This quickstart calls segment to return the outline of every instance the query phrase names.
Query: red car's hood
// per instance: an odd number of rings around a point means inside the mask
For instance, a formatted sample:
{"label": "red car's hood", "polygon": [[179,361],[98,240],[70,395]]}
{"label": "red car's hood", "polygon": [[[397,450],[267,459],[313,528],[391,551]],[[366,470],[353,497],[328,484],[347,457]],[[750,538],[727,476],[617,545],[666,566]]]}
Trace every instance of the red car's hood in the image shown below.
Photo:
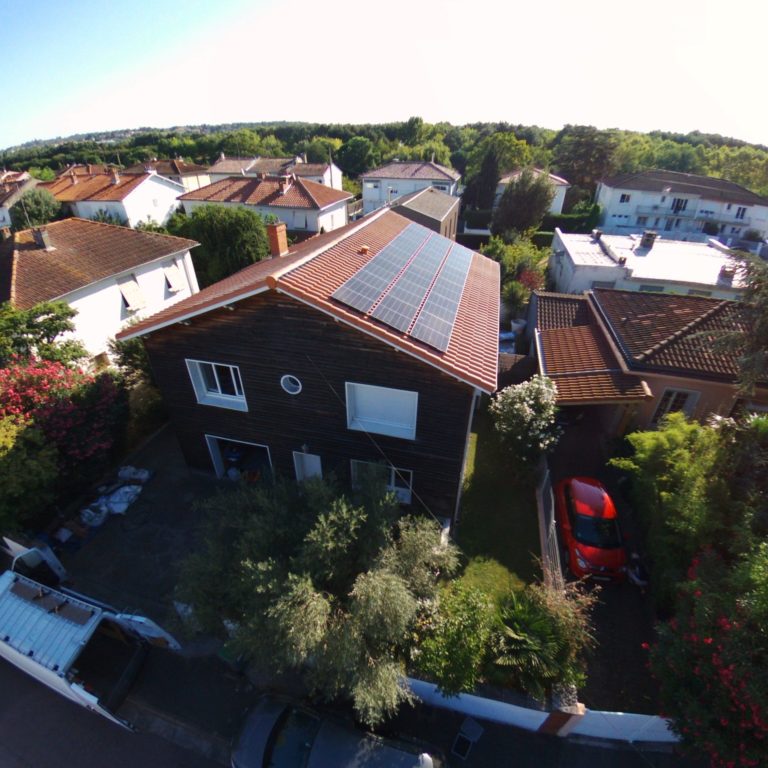
{"label": "red car's hood", "polygon": [[594,566],[604,567],[610,570],[617,570],[626,564],[627,560],[625,551],[623,547],[611,549],[606,549],[588,546],[576,541],[575,548],[588,563]]}

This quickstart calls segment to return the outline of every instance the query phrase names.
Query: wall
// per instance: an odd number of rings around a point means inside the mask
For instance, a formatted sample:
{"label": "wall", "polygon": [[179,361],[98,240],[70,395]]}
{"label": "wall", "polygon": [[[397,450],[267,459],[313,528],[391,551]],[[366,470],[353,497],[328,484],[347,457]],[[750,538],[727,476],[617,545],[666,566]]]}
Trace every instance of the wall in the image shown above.
{"label": "wall", "polygon": [[130,226],[134,227],[141,222],[145,222],[149,219],[158,224],[165,224],[178,207],[177,197],[184,193],[184,188],[179,184],[153,174],[127,195],[123,201]]}
{"label": "wall", "polygon": [[88,219],[94,219],[102,212],[106,212],[117,220],[123,222],[127,222],[128,218],[128,214],[122,201],[81,201],[69,203],[73,216]]}
{"label": "wall", "polygon": [[202,173],[186,175],[173,180],[177,181],[182,184],[185,193],[187,192],[194,191],[211,183],[210,176],[206,173]]}
{"label": "wall", "polygon": [[[155,374],[164,396],[186,460],[192,466],[212,472],[212,464],[204,434],[268,445],[276,473],[294,479],[293,451],[305,450],[321,457],[323,475],[333,472],[343,481],[349,480],[350,459],[378,461],[382,450],[392,466],[413,471],[414,509],[420,509],[419,496],[434,514],[452,518],[459,487],[473,388],[332,318],[276,292],[268,291],[237,303],[233,311],[217,310],[193,319],[190,326],[174,325],[144,337]],[[416,439],[412,441],[346,429],[345,385],[347,381],[417,391],[419,396]],[[247,413],[197,403],[184,358],[238,365],[248,405]],[[283,374],[294,374],[304,385],[301,393],[293,397],[282,390],[279,382]]]}
{"label": "wall", "polygon": [[[381,207],[396,198],[432,186],[446,186],[445,194],[456,195],[458,183],[448,180],[406,179],[373,179],[367,180],[361,176],[362,187],[363,211],[366,214]],[[370,184],[378,184],[378,188],[373,188]],[[388,191],[391,187],[391,195]]]}
{"label": "wall", "polygon": [[441,222],[435,219],[425,215],[423,213],[410,209],[407,205],[394,207],[395,212],[440,234],[450,239],[455,241],[458,222],[459,205],[454,206],[451,212]]}

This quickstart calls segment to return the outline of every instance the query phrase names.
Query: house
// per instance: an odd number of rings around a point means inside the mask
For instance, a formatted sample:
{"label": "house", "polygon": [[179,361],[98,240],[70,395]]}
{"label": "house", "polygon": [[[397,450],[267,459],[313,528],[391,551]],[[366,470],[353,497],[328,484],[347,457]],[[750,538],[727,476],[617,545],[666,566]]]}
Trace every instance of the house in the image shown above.
{"label": "house", "polygon": [[391,205],[392,209],[401,215],[425,226],[452,240],[456,240],[460,202],[460,198],[445,194],[432,187],[428,187],[421,190],[397,198]]}
{"label": "house", "polygon": [[549,263],[549,276],[555,290],[562,293],[580,294],[592,288],[614,288],[631,291],[667,293],[671,292],[725,299],[737,299],[743,293],[743,285],[730,250],[712,237],[705,243],[688,242],[661,238],[654,231],[647,231],[641,235],[607,235],[596,229],[591,235],[564,233],[556,227]]}
{"label": "house", "polygon": [[40,187],[48,190],[57,200],[68,206],[73,216],[90,219],[106,214],[133,228],[140,223],[152,222],[164,225],[177,208],[177,197],[184,192],[183,186],[155,173],[122,174],[114,168],[108,173],[82,174],[72,171],[51,182],[41,183]]}
{"label": "house", "polygon": [[749,230],[756,230],[762,240],[768,236],[768,200],[733,182],[723,179],[664,170],[651,170],[635,173],[626,173],[603,179],[597,186],[596,201],[603,209],[601,227],[608,233],[631,233],[650,228],[667,233],[670,237],[705,240],[707,236],[716,235],[728,243],[730,239],[737,239]]}
{"label": "house", "polygon": [[0,230],[11,227],[12,222],[11,219],[10,210],[24,193],[29,190],[34,188],[38,182],[26,172],[20,172],[0,170]]}
{"label": "house", "polygon": [[349,193],[294,176],[280,176],[245,177],[241,176],[229,177],[183,195],[179,199],[187,214],[205,204],[244,207],[264,216],[275,215],[290,231],[298,233],[313,233],[332,231],[347,224],[347,202],[353,196]]}
{"label": "house", "polygon": [[[570,186],[569,182],[562,178],[538,168],[533,168],[532,171],[535,177],[546,175],[554,188],[555,193],[549,208],[549,213],[561,215],[566,193]],[[501,177],[497,186],[494,202],[494,208],[498,206],[500,200],[503,194],[510,182],[516,180],[523,171],[517,170]]]}
{"label": "house", "polygon": [[253,177],[258,177],[262,175],[288,175],[292,174],[299,178],[327,186],[342,191],[342,171],[331,161],[324,163],[307,163],[305,157],[297,156],[290,158],[240,157],[228,157],[222,152],[219,158],[208,170],[211,183],[238,175]]}
{"label": "house", "polygon": [[125,174],[141,174],[153,172],[179,184],[183,187],[185,192],[197,189],[210,183],[210,179],[207,167],[199,164],[185,162],[182,158],[163,160],[154,159],[127,167],[121,172]]}
{"label": "house", "polygon": [[60,178],[66,176],[70,176],[73,174],[79,176],[108,175],[114,170],[119,170],[119,166],[112,164],[81,164],[73,163],[67,165],[56,173],[56,178]]}
{"label": "house", "polygon": [[456,171],[433,162],[411,161],[405,162],[395,161],[376,169],[368,171],[360,176],[362,187],[363,213],[367,214],[391,202],[397,198],[428,187],[432,187],[449,195],[457,196],[460,174]]}
{"label": "house", "polygon": [[255,264],[119,334],[122,339],[142,337],[188,464],[224,476],[243,476],[254,481],[268,472],[299,479],[329,474],[353,483],[374,464],[403,503],[451,520],[458,505],[470,424],[479,395],[496,390],[498,350],[499,264],[385,208],[344,227],[288,248],[282,223],[267,227],[273,252],[280,255]]}
{"label": "house", "polygon": [[45,227],[17,232],[0,245],[0,302],[9,301],[19,309],[27,309],[41,302],[57,300],[64,301],[78,311],[73,335],[82,342],[92,357],[105,361],[108,340],[128,323],[156,312],[196,293],[198,285],[189,250],[197,245],[195,241],[74,218],[49,224]]}
{"label": "house", "polygon": [[714,341],[725,332],[746,330],[742,306],[737,302],[705,297],[597,289],[580,296],[534,291],[531,304],[531,323],[535,330],[535,348],[541,374],[549,377],[556,383],[558,406],[589,408],[608,434],[621,434],[629,428],[651,429],[669,412],[682,411],[692,418],[704,420],[712,414],[727,416],[739,408],[768,409],[768,382],[747,399],[738,394],[736,384],[739,371],[737,350],[718,351],[713,348]]}

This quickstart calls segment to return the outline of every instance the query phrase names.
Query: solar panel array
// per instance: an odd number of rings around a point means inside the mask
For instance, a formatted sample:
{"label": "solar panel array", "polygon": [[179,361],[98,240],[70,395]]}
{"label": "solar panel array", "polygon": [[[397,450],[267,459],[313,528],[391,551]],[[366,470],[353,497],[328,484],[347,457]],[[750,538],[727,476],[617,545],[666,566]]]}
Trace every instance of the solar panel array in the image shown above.
{"label": "solar panel array", "polygon": [[416,224],[410,224],[401,233],[367,264],[335,291],[331,297],[365,314],[440,351],[447,349],[472,258],[473,252]]}

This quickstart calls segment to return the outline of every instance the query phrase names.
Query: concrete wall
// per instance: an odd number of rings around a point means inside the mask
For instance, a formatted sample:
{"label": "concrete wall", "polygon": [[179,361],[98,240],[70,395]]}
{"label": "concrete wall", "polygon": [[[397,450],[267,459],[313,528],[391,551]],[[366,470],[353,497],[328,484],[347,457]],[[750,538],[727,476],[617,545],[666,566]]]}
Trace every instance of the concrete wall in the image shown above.
{"label": "concrete wall", "polygon": [[398,197],[432,186],[448,194],[457,195],[458,182],[448,180],[404,179],[367,179],[361,176],[362,188],[363,209],[364,215],[385,205]]}
{"label": "concrete wall", "polygon": [[152,174],[123,200],[129,224],[132,228],[138,223],[150,220],[158,224],[165,224],[178,207],[177,198],[184,193],[184,187],[168,179]]}

